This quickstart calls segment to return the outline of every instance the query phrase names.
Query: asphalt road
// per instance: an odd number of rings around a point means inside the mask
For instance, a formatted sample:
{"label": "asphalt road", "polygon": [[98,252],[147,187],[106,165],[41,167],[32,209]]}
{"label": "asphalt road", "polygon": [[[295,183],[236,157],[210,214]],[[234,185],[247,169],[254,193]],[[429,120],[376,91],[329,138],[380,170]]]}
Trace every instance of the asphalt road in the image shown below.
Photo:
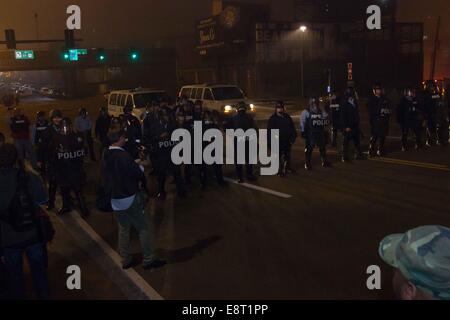
{"label": "asphalt road", "polygon": [[[392,271],[380,259],[377,253],[378,243],[385,235],[402,232],[419,225],[432,224],[450,225],[450,147],[437,147],[403,153],[399,151],[398,130],[394,123],[387,145],[388,154],[382,158],[343,164],[338,161],[338,150],[330,149],[330,158],[334,168],[325,169],[320,167],[318,153],[313,158],[314,171],[303,171],[303,142],[299,138],[293,150],[293,166],[298,172],[285,178],[276,177],[262,177],[253,185],[237,185],[231,181],[228,187],[222,188],[213,183],[203,192],[197,179],[190,188],[187,199],[179,199],[174,194],[174,185],[169,186],[170,193],[166,201],[162,202],[151,199],[149,206],[149,216],[152,222],[152,233],[157,253],[169,263],[165,267],[151,271],[145,271],[138,265],[135,270],[139,276],[130,280],[130,287],[142,280],[163,298],[168,299],[388,299],[392,297],[391,285]],[[97,267],[86,268],[89,286],[108,287],[113,298],[127,297],[134,298],[127,285],[120,285],[111,273],[102,271],[111,281],[96,279],[95,274],[106,265],[101,262],[101,250],[92,248],[99,240],[114,250],[117,246],[117,226],[111,215],[94,212],[86,222],[99,239],[93,239],[76,250],[70,242],[72,235],[62,242],[60,251],[65,253],[65,264],[77,264],[81,255]],[[369,291],[366,286],[366,268],[371,265],[380,265],[382,272],[382,290]],[[89,162],[86,166],[88,173],[86,192],[92,206],[98,179],[98,164]],[[259,126],[264,127],[265,119],[272,112],[269,108],[258,112]],[[73,234],[75,229],[68,223],[57,226],[59,232]],[[235,179],[234,168],[227,165],[224,173],[231,179]],[[134,234],[132,243],[134,252],[139,255],[138,239]],[[153,176],[149,181],[151,193],[156,193],[156,184]],[[51,265],[53,272],[61,272],[62,264]],[[363,114],[363,131],[368,134],[367,121]],[[68,296],[61,287],[61,298]],[[92,294],[92,298],[99,298],[99,294]],[[298,117],[299,110],[291,113]]]}

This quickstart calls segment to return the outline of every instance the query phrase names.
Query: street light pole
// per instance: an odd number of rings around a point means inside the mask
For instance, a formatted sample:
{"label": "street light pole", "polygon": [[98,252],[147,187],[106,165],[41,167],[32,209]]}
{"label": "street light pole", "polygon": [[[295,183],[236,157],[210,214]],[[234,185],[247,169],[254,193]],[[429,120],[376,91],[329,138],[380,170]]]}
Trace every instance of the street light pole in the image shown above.
{"label": "street light pole", "polygon": [[304,92],[304,44],[305,38],[304,40],[304,35],[307,29],[307,27],[306,26],[302,26],[300,27],[301,35],[301,97],[303,98],[305,97]]}

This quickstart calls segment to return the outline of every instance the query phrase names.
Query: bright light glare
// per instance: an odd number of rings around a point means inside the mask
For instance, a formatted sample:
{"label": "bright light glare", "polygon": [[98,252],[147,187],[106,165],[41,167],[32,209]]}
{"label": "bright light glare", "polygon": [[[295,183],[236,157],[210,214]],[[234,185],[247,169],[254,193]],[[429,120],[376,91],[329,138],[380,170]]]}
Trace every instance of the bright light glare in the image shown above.
{"label": "bright light glare", "polygon": [[307,28],[306,26],[302,26],[299,28],[301,32],[306,32]]}

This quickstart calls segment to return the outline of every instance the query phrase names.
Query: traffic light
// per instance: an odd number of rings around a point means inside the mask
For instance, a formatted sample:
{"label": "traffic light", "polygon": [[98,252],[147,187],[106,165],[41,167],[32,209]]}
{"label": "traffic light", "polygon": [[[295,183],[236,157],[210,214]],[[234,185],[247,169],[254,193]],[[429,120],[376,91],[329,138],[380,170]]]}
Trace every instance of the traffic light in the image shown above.
{"label": "traffic light", "polygon": [[70,59],[70,54],[68,50],[64,50],[62,53],[62,59],[65,61],[69,61]]}
{"label": "traffic light", "polygon": [[74,30],[65,29],[65,45],[66,49],[73,48],[75,48],[75,43]]}
{"label": "traffic light", "polygon": [[138,61],[140,57],[139,52],[137,50],[133,49],[131,49],[130,52],[130,57],[131,61]]}
{"label": "traffic light", "polygon": [[12,29],[6,29],[5,32],[5,36],[7,44],[7,49],[16,49],[16,44],[15,31]]}
{"label": "traffic light", "polygon": [[106,59],[106,55],[104,49],[100,49],[99,48],[97,57],[100,62],[104,62]]}

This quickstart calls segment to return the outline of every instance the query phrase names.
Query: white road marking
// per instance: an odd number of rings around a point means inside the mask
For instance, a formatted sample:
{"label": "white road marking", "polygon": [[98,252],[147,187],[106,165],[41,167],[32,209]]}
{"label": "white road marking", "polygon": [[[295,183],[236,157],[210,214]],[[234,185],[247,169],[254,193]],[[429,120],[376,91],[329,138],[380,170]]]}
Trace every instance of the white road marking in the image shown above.
{"label": "white road marking", "polygon": [[228,178],[225,178],[223,179],[231,183],[244,187],[255,190],[270,194],[278,197],[285,198],[285,199],[292,198],[292,195],[287,194],[283,193],[273,190],[255,185],[247,183],[238,183],[236,180]]}
{"label": "white road marking", "polygon": [[132,268],[125,270],[122,269],[120,256],[93,230],[91,226],[82,219],[76,211],[72,211],[72,213],[70,213],[66,216],[62,217],[56,216],[56,217],[66,228],[70,233],[74,228],[70,226],[75,224],[83,230],[94,242],[98,244],[101,249],[114,263],[123,273],[129,280],[133,282],[136,287],[150,300],[164,300],[164,298],[153,288]]}

